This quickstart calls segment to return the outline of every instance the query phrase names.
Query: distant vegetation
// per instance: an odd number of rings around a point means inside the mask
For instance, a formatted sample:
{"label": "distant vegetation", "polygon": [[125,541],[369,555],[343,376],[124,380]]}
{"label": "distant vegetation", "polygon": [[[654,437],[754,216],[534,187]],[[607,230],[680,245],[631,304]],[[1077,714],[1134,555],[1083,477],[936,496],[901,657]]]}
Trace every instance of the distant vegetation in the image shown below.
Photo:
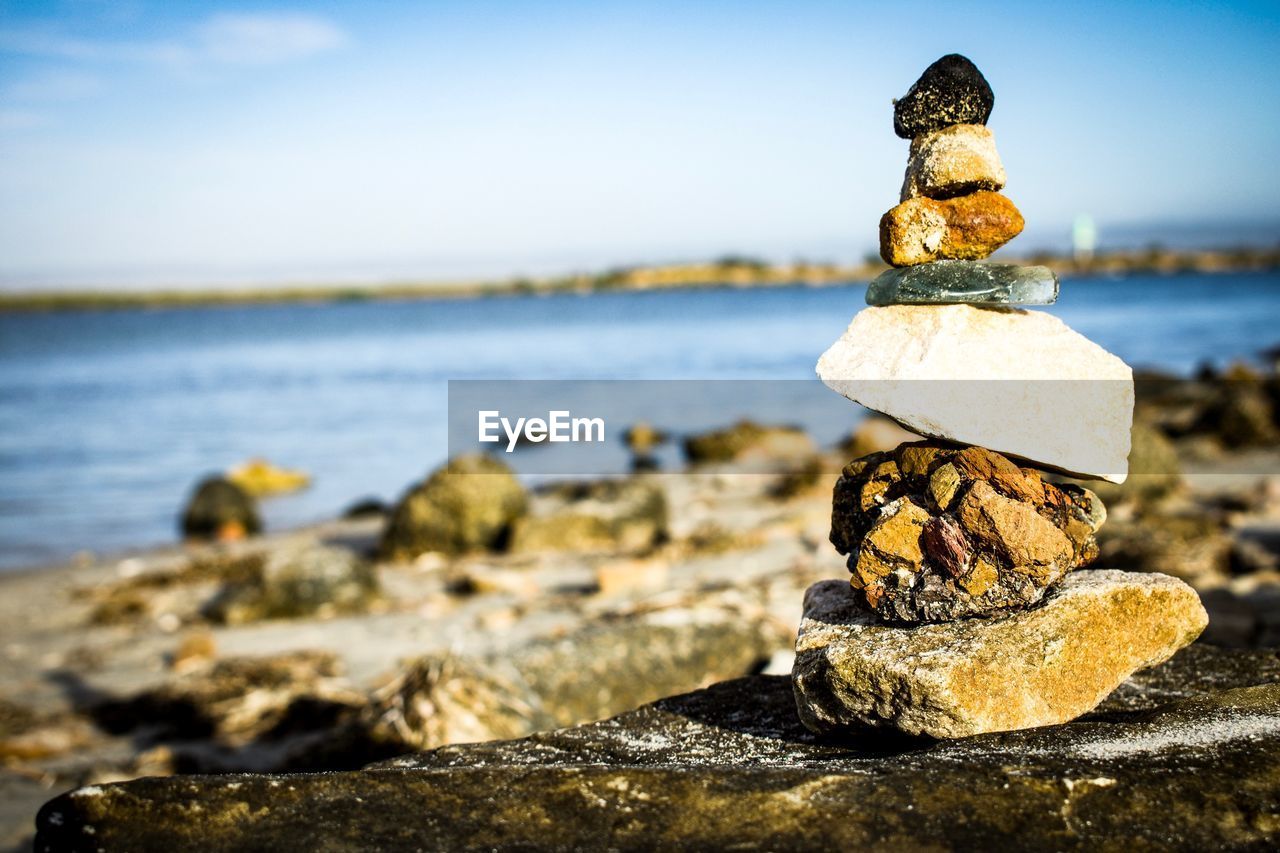
{"label": "distant vegetation", "polygon": [[[57,291],[0,294],[0,311],[22,311],[228,305],[298,302],[341,302],[406,299],[445,299],[714,286],[756,287],[801,284],[814,286],[868,281],[887,267],[872,254],[857,265],[844,265],[800,260],[782,265],[740,255],[728,255],[706,263],[621,267],[594,274],[586,273],[540,279],[519,278],[495,282],[430,283],[414,282],[361,286],[309,286],[245,289],[133,291]],[[1049,266],[1064,275],[1201,272],[1209,273],[1280,268],[1280,247],[1183,251],[1151,246],[1137,250],[1101,253],[1086,260],[1051,252],[1033,252],[1015,260]]]}

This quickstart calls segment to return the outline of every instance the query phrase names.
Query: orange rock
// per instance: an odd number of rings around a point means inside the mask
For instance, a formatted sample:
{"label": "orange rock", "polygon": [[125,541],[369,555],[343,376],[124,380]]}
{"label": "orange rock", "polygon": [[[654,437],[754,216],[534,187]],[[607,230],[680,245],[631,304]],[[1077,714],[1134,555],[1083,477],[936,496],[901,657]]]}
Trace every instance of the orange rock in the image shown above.
{"label": "orange rock", "polygon": [[892,266],[907,266],[943,259],[979,260],[986,257],[1020,233],[1025,225],[1022,215],[1009,199],[997,192],[980,191],[943,201],[920,197],[908,199],[886,213],[880,221],[880,245],[882,258]]}

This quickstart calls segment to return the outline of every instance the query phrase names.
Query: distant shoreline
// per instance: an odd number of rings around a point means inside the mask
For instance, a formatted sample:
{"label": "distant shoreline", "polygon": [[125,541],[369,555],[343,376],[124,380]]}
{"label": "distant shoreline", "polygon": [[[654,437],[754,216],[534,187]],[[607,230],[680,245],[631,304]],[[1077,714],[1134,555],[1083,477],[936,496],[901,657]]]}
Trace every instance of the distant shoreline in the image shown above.
{"label": "distant shoreline", "polygon": [[[731,257],[705,263],[617,268],[608,271],[534,279],[529,278],[433,284],[418,282],[360,285],[319,285],[218,289],[131,291],[58,290],[0,293],[0,313],[183,307],[238,306],[400,300],[451,300],[524,295],[576,294],[709,287],[827,286],[869,281],[888,267],[878,262],[849,265],[812,263],[772,264],[748,258]],[[1221,273],[1280,269],[1280,247],[1179,251],[1156,248],[1102,253],[1087,260],[1059,254],[1039,253],[999,260],[1049,266],[1063,276],[1136,274]]]}

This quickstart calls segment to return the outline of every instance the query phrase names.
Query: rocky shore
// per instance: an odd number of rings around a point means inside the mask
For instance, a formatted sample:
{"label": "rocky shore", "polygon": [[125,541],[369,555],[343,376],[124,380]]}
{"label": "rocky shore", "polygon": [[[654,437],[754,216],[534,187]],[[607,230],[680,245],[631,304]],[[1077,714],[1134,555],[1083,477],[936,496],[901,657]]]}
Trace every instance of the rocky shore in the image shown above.
{"label": "rocky shore", "polygon": [[[714,287],[827,286],[869,282],[886,268],[877,258],[858,264],[818,262],[772,263],[751,258],[727,258],[709,262],[638,266],[540,279],[520,279],[485,282],[455,282],[261,287],[249,289],[130,291],[57,291],[0,293],[0,313],[30,311],[101,310],[140,308],[344,302],[378,300],[443,300],[532,295]],[[1027,263],[1049,266],[1068,276],[1108,276],[1150,274],[1261,272],[1280,269],[1280,247],[1248,246],[1190,250],[1153,246],[1144,248],[1105,250],[1082,258],[1056,251],[1033,251],[1020,256]]]}
{"label": "rocky shore", "polygon": [[[899,781],[877,791],[882,808],[913,808],[891,827],[849,822],[840,839],[929,841],[950,809],[969,808],[925,792],[910,774],[922,767],[975,798],[996,763],[1036,802],[1058,799],[1033,835],[1067,847],[1085,844],[1154,790],[1189,817],[1149,838],[1165,838],[1211,799],[1239,818],[1239,839],[1275,837],[1277,781],[1257,762],[1276,764],[1274,687],[1280,642],[1280,458],[1276,374],[1242,367],[1224,376],[1140,377],[1129,479],[1122,485],[1091,482],[1110,511],[1088,569],[1171,574],[1194,587],[1210,618],[1200,639],[1163,668],[1138,673],[1090,717],[1062,726],[925,748],[869,735],[855,747],[831,746],[801,726],[786,681],[756,674],[791,672],[805,589],[848,576],[844,557],[830,546],[832,484],[851,457],[894,450],[908,436],[886,419],[866,419],[840,448],[820,449],[794,430],[740,424],[686,443],[697,462],[680,475],[641,473],[627,479],[518,491],[435,532],[410,524],[418,539],[387,536],[425,504],[448,506],[459,497],[428,477],[394,511],[227,543],[175,547],[123,559],[0,577],[0,847],[24,849],[39,806],[67,789],[94,785],[108,796],[75,798],[45,812],[42,833],[71,849],[50,821],[93,826],[123,847],[183,838],[168,806],[170,774],[344,772],[451,744],[511,739],[571,727],[546,738],[436,753],[376,770],[376,779],[398,779],[366,814],[390,814],[409,800],[452,788],[457,809],[520,775],[531,793],[490,818],[479,839],[539,832],[535,811],[565,809],[589,833],[594,825],[557,791],[589,789],[649,820],[696,821],[691,795],[710,759],[757,768],[719,793],[724,810],[705,837],[726,839],[735,819],[731,788],[774,805],[741,831],[761,846],[799,846],[778,841],[789,822],[786,791],[837,810],[867,796],[862,767]],[[326,789],[354,776],[280,777],[306,795],[286,823],[263,822],[268,833],[306,823],[321,831]],[[1192,760],[1215,766],[1223,784],[1199,791],[1167,788],[1159,767]],[[1028,806],[992,789],[985,832],[1018,822]],[[404,830],[424,844],[454,846],[470,824],[432,830],[426,817]],[[213,816],[232,780],[192,780]],[[209,848],[237,846],[210,823],[189,826]],[[268,796],[276,777],[242,779],[247,804]],[[746,676],[741,680],[626,715],[646,703]],[[152,802],[147,827],[139,826],[135,809]],[[643,846],[622,826],[619,847]],[[118,789],[104,785],[145,776],[157,778]],[[1182,847],[1213,833],[1187,829]],[[582,771],[604,752],[610,768]],[[1008,764],[1006,756],[1021,749],[1026,765]],[[1232,794],[1236,773],[1250,793]],[[618,722],[571,728],[620,715]]]}

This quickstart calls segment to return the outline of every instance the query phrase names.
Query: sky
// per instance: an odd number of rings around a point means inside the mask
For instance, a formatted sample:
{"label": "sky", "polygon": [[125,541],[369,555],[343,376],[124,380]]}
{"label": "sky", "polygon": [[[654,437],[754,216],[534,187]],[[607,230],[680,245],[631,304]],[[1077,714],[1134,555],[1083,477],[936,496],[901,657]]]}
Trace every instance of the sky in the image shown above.
{"label": "sky", "polygon": [[1010,180],[1006,191],[1029,223],[1011,250],[1062,245],[1079,213],[1095,218],[1103,244],[1129,239],[1280,240],[1280,3],[1052,3],[606,2],[146,2],[130,0],[0,1],[0,289],[499,278],[747,254],[773,260],[858,260],[875,248],[878,217],[896,202],[909,144],[892,132],[892,104],[931,61],[948,52],[964,53],[984,71],[997,96],[990,121]]}

